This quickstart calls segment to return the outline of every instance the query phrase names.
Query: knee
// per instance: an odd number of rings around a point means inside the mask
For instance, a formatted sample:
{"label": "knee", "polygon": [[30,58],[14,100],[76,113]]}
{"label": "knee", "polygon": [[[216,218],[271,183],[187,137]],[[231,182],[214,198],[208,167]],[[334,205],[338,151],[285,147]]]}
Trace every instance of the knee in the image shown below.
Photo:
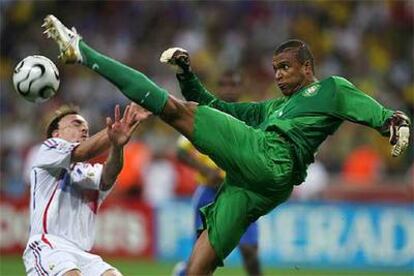
{"label": "knee", "polygon": [[173,127],[186,137],[191,139],[193,135],[195,111],[197,107],[197,103],[192,102],[188,102],[176,99],[173,97],[171,95],[163,111],[160,115],[161,119],[171,126]]}
{"label": "knee", "polygon": [[171,96],[170,96],[165,107],[164,107],[163,111],[161,115],[162,119],[166,121],[172,121],[190,117],[193,117],[193,115],[198,104],[194,102],[189,102],[177,99],[175,97]]}

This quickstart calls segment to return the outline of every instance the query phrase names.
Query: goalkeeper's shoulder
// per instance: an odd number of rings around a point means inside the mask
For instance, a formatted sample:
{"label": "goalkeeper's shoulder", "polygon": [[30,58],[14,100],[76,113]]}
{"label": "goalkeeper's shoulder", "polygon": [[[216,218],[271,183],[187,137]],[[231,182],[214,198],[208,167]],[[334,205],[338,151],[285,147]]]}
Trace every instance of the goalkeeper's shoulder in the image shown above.
{"label": "goalkeeper's shoulder", "polygon": [[349,80],[342,76],[335,75],[328,77],[321,81],[321,83],[324,83],[335,86],[335,88],[336,88],[355,87],[355,85]]}

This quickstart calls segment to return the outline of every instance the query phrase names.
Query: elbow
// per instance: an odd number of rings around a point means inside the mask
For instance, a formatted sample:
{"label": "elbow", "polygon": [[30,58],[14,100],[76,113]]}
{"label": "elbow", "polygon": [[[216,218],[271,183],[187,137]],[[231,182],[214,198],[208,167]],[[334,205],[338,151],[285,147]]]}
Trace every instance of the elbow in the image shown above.
{"label": "elbow", "polygon": [[116,182],[117,178],[120,173],[122,169],[122,162],[119,162],[118,164],[110,166],[107,164],[104,165],[102,176],[100,184],[100,190],[105,191],[111,189],[115,182]]}
{"label": "elbow", "polygon": [[112,179],[102,179],[100,183],[100,187],[99,187],[101,191],[107,191],[111,189],[115,182],[117,178],[116,177]]}

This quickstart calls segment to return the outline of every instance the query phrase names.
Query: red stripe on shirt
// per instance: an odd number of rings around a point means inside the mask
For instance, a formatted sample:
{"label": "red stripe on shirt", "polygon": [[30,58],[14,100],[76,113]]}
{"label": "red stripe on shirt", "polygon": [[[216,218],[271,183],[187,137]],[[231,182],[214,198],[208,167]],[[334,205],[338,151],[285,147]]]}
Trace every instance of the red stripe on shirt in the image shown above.
{"label": "red stripe on shirt", "polygon": [[46,237],[44,233],[43,235],[42,233],[41,240],[45,243],[52,249],[53,249],[53,247],[50,242]]}
{"label": "red stripe on shirt", "polygon": [[47,216],[48,210],[53,199],[57,189],[59,185],[59,181],[63,180],[62,176],[64,175],[65,171],[66,170],[62,170],[60,174],[54,190],[46,206],[43,216],[43,232],[47,234]]}

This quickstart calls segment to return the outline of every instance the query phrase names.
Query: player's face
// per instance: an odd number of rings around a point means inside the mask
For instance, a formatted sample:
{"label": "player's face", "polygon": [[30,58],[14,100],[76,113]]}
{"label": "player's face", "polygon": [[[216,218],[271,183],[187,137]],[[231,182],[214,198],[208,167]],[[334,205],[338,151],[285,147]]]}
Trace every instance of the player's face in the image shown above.
{"label": "player's face", "polygon": [[221,99],[227,102],[236,102],[239,100],[240,96],[240,87],[239,81],[230,76],[224,76],[219,79],[218,86],[218,91],[217,96]]}
{"label": "player's face", "polygon": [[55,137],[61,138],[70,142],[80,142],[85,141],[89,136],[88,122],[81,116],[77,114],[70,114],[60,119],[59,124]]}
{"label": "player's face", "polygon": [[272,63],[275,75],[276,83],[279,88],[284,95],[287,96],[291,95],[301,88],[306,85],[306,76],[305,74],[306,66],[301,64],[296,57],[295,51],[286,51],[273,56]]}

